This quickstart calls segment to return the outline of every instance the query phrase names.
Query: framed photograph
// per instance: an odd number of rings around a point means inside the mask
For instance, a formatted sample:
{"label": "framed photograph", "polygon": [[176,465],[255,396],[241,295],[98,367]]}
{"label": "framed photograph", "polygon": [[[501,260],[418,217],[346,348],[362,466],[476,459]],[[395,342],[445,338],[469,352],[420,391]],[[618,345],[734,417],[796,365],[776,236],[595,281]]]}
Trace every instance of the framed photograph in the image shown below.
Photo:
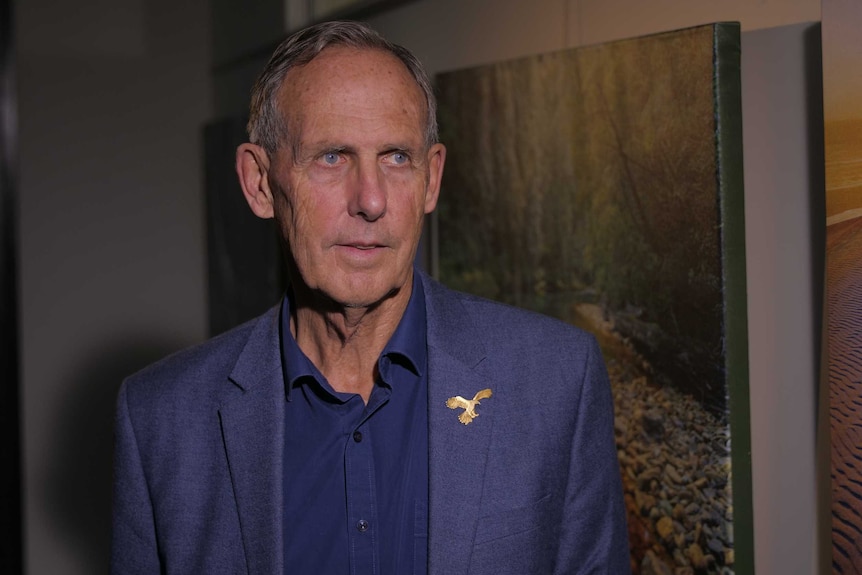
{"label": "framed photograph", "polygon": [[634,573],[753,573],[741,107],[739,24],[716,24],[542,55],[439,75],[441,139],[449,150],[438,215],[434,270],[448,286],[552,315],[591,331],[601,343],[614,390],[617,446],[625,493]]}
{"label": "framed photograph", "polygon": [[862,358],[859,353],[859,335],[862,331],[862,76],[858,73],[862,65],[862,41],[857,33],[862,23],[862,4],[845,0],[824,0],[822,4],[822,37],[826,202],[826,328],[830,439],[831,443],[831,510],[832,572],[842,574],[859,573],[862,562],[862,430],[862,391],[859,384],[862,379]]}

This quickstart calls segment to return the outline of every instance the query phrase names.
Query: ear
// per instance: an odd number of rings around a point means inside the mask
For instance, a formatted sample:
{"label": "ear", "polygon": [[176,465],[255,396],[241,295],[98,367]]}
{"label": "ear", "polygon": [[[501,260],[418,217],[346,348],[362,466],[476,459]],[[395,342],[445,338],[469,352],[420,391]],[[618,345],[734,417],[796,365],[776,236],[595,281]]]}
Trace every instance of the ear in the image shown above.
{"label": "ear", "polygon": [[267,175],[270,167],[268,154],[261,146],[249,143],[244,143],[237,148],[236,157],[236,170],[246,201],[255,215],[264,219],[272,218],[274,214],[273,207],[273,199]]}
{"label": "ear", "polygon": [[436,143],[429,148],[427,161],[428,161],[429,176],[425,199],[425,214],[430,214],[436,207],[439,195],[446,154],[446,149],[444,145],[440,143]]}

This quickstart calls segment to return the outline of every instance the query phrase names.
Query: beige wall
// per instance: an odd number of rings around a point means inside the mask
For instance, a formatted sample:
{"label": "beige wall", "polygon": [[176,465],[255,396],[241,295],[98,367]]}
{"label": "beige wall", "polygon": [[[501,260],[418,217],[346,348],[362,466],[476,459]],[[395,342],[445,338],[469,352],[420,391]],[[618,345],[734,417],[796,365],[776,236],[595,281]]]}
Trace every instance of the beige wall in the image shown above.
{"label": "beige wall", "polygon": [[368,21],[390,39],[412,49],[432,72],[456,69],[526,55],[613,40],[719,21],[739,21],[745,31],[820,20],[820,0],[548,0],[413,0],[398,8]]}
{"label": "beige wall", "polygon": [[[743,33],[743,98],[749,326],[750,377],[756,565],[757,573],[817,573],[817,513],[816,432],[820,292],[817,278],[822,278],[825,206],[822,152],[822,116],[820,84],[809,74],[820,65],[810,60],[819,56],[819,37],[810,25],[795,25]],[[813,84],[819,90],[806,92],[804,86]]]}
{"label": "beige wall", "polygon": [[205,333],[205,276],[201,139],[201,126],[209,113],[207,0],[84,0],[80,2],[27,1],[15,3],[19,123],[19,262],[25,561],[28,573],[39,575],[107,573],[107,552],[110,527],[111,446],[113,401],[121,378],[169,352],[202,339]]}

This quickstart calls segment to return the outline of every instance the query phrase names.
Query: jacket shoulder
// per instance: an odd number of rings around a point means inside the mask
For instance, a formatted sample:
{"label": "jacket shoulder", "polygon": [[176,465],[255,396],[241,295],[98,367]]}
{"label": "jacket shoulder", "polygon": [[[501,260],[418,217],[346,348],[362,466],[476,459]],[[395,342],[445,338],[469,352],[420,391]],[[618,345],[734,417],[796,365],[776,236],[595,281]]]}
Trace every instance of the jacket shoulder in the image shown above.
{"label": "jacket shoulder", "polygon": [[153,398],[178,398],[178,396],[192,397],[211,394],[214,383],[227,382],[231,373],[240,357],[261,333],[272,334],[277,342],[277,333],[278,305],[263,315],[248,321],[230,330],[201,343],[174,353],[146,367],[127,378],[124,383],[125,392],[136,399]]}
{"label": "jacket shoulder", "polygon": [[483,338],[497,345],[505,345],[507,341],[512,345],[520,348],[537,346],[541,347],[556,342],[555,348],[572,345],[591,347],[595,345],[595,338],[591,333],[564,321],[544,314],[448,288],[432,279],[426,279],[425,289],[430,291],[435,302],[435,307],[445,323],[447,316],[459,322],[468,321],[474,326],[478,333],[483,334]]}

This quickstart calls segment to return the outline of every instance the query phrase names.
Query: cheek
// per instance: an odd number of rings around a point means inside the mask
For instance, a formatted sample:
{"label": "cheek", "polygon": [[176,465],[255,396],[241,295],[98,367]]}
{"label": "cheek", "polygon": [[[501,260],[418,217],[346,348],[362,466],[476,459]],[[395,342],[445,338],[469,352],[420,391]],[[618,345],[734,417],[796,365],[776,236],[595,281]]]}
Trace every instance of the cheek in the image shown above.
{"label": "cheek", "polygon": [[282,236],[295,259],[308,261],[312,263],[317,259],[314,253],[323,244],[333,228],[331,206],[327,206],[324,201],[325,196],[310,194],[295,195],[284,194],[277,204],[276,216],[278,220]]}
{"label": "cheek", "polygon": [[275,216],[278,222],[282,238],[292,250],[297,244],[297,239],[302,237],[301,229],[303,225],[301,219],[305,219],[303,215],[304,211],[301,205],[298,205],[293,197],[286,193],[280,191],[275,198],[274,203]]}
{"label": "cheek", "polygon": [[422,231],[422,223],[426,215],[425,187],[422,187],[412,195],[409,207],[409,216],[404,220],[409,220],[411,228],[415,230],[415,235],[420,235]]}
{"label": "cheek", "polygon": [[316,249],[320,235],[319,232],[315,233],[319,228],[311,216],[306,211],[301,211],[295,213],[291,223],[291,228],[287,232],[290,238],[290,243],[294,256],[314,261],[312,251]]}
{"label": "cheek", "polygon": [[397,210],[401,216],[416,218],[421,218],[425,211],[427,185],[424,177],[418,171],[407,174],[400,174],[387,178],[386,182],[389,193],[388,201],[390,206],[390,211]]}

